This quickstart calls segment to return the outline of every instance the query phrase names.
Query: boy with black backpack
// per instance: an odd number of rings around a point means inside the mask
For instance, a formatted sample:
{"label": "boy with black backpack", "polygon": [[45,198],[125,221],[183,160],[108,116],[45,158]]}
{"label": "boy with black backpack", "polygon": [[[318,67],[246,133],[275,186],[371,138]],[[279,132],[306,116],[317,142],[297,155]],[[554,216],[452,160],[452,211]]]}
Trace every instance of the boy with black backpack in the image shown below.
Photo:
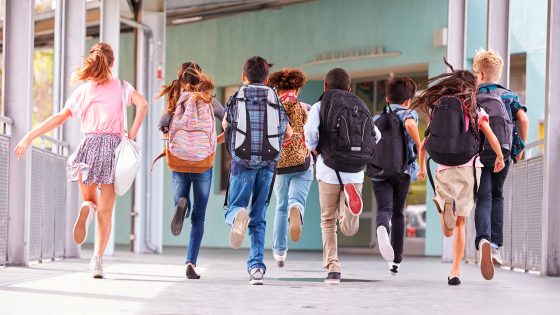
{"label": "boy with black backpack", "polygon": [[[236,249],[241,247],[247,228],[251,239],[251,244],[247,267],[250,277],[250,284],[257,285],[262,285],[266,267],[263,261],[266,219],[266,209],[269,203],[274,182],[276,164],[279,159],[284,137],[290,138],[290,130],[286,113],[274,90],[264,84],[267,79],[271,65],[261,57],[256,56],[248,59],[244,66],[242,77],[244,85],[228,100],[226,113],[223,123],[228,151],[232,158],[231,162],[229,182],[224,205],[226,223],[231,227],[230,240],[232,248]],[[251,210],[247,209],[251,200]]]}
{"label": "boy with black backpack", "polygon": [[[381,139],[377,144],[373,159],[368,165],[366,173],[372,180],[373,191],[376,199],[378,208],[377,217],[377,239],[380,252],[389,265],[390,271],[395,274],[398,272],[402,258],[405,228],[405,221],[404,210],[411,180],[416,180],[418,165],[416,161],[416,156],[421,144],[418,128],[418,112],[409,109],[410,103],[416,92],[417,87],[415,82],[410,77],[393,77],[386,84],[386,100],[388,104],[380,115],[374,116],[374,123],[381,133]],[[389,240],[388,230],[391,231]]]}
{"label": "boy with black backpack", "polygon": [[492,172],[496,157],[487,141],[484,145],[484,149],[481,154],[481,161],[485,166],[482,171],[478,194],[478,201],[475,213],[476,236],[475,245],[480,252],[481,266],[481,272],[488,281],[493,277],[493,264],[502,265],[502,259],[499,250],[503,243],[503,210],[504,206],[503,187],[511,162],[517,162],[522,156],[528,132],[528,119],[526,114],[527,108],[520,103],[517,94],[508,90],[495,82],[500,80],[503,65],[503,61],[500,55],[495,51],[479,50],[473,59],[473,69],[476,75],[479,86],[477,97],[478,104],[488,113],[490,121],[490,127],[496,135],[500,143],[505,160],[505,167],[498,173]]}
{"label": "boy with black backpack", "polygon": [[343,234],[351,236],[357,233],[359,225],[359,216],[362,210],[361,190],[364,176],[363,170],[373,155],[375,143],[375,130],[369,110],[362,100],[350,92],[351,77],[344,69],[336,68],[328,72],[325,79],[324,87],[325,91],[318,102],[313,105],[304,128],[306,143],[309,149],[317,154],[316,169],[316,176],[319,183],[319,193],[321,212],[321,224],[323,244],[323,263],[328,272],[325,283],[330,284],[340,284],[340,269],[337,248],[337,220]]}

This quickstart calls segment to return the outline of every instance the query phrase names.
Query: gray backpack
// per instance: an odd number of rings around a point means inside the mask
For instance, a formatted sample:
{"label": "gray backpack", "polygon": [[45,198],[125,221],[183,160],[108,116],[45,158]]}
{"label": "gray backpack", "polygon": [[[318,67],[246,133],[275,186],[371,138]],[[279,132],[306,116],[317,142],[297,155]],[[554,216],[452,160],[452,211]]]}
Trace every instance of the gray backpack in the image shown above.
{"label": "gray backpack", "polygon": [[[477,104],[484,109],[489,116],[489,123],[492,130],[496,136],[500,144],[504,158],[509,159],[512,148],[514,123],[513,125],[511,110],[503,101],[501,95],[501,89],[490,90],[490,89],[481,88],[477,96]],[[484,140],[483,150],[480,156],[482,163],[486,166],[493,166],[496,158],[496,156],[488,141]]]}

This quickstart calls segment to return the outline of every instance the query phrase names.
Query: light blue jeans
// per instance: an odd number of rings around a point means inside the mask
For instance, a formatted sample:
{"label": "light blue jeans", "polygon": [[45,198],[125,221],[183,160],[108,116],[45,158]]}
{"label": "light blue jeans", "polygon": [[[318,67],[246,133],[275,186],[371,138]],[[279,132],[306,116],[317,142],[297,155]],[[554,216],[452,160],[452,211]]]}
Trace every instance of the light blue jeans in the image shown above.
{"label": "light blue jeans", "polygon": [[296,206],[299,208],[301,217],[303,224],[304,211],[307,198],[313,178],[312,166],[308,170],[289,174],[277,175],[274,186],[274,191],[276,199],[276,210],[274,226],[273,241],[273,252],[278,255],[284,255],[288,249],[288,232],[289,228],[288,219],[289,214],[288,212],[291,207]]}
{"label": "light blue jeans", "polygon": [[[225,220],[227,225],[231,227],[234,223],[235,217],[241,208],[248,209],[250,221],[248,226],[251,243],[249,256],[247,262],[247,270],[249,271],[254,268],[263,268],[266,272],[266,267],[263,260],[264,250],[266,219],[266,208],[268,207],[267,198],[272,185],[273,172],[265,168],[259,169],[249,169],[241,171],[235,170],[231,170],[228,198],[228,207],[225,213]],[[249,211],[249,205],[251,201],[251,206]]]}

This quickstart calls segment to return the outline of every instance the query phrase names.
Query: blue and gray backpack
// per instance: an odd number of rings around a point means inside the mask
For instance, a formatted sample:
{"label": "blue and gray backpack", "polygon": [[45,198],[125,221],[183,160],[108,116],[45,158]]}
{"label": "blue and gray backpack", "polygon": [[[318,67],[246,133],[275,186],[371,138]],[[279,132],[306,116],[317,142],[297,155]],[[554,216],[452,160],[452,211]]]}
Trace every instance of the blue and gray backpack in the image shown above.
{"label": "blue and gray backpack", "polygon": [[247,168],[256,169],[264,167],[279,161],[282,143],[288,121],[286,113],[274,90],[268,86],[253,83],[241,87],[229,100],[227,106],[227,117],[228,127],[225,132],[226,143],[228,151],[233,160]]}

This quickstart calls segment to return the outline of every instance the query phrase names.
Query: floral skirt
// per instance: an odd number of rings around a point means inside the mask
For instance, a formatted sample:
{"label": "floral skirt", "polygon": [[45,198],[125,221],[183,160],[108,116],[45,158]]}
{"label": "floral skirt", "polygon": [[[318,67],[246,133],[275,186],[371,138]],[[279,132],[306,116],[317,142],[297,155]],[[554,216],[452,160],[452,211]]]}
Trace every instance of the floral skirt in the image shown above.
{"label": "floral skirt", "polygon": [[115,164],[115,150],[121,141],[121,136],[117,134],[85,134],[80,144],[75,152],[68,158],[67,167],[67,177],[68,181],[78,181],[80,173],[81,174],[83,183],[87,185],[92,184],[110,184],[114,183]]}

